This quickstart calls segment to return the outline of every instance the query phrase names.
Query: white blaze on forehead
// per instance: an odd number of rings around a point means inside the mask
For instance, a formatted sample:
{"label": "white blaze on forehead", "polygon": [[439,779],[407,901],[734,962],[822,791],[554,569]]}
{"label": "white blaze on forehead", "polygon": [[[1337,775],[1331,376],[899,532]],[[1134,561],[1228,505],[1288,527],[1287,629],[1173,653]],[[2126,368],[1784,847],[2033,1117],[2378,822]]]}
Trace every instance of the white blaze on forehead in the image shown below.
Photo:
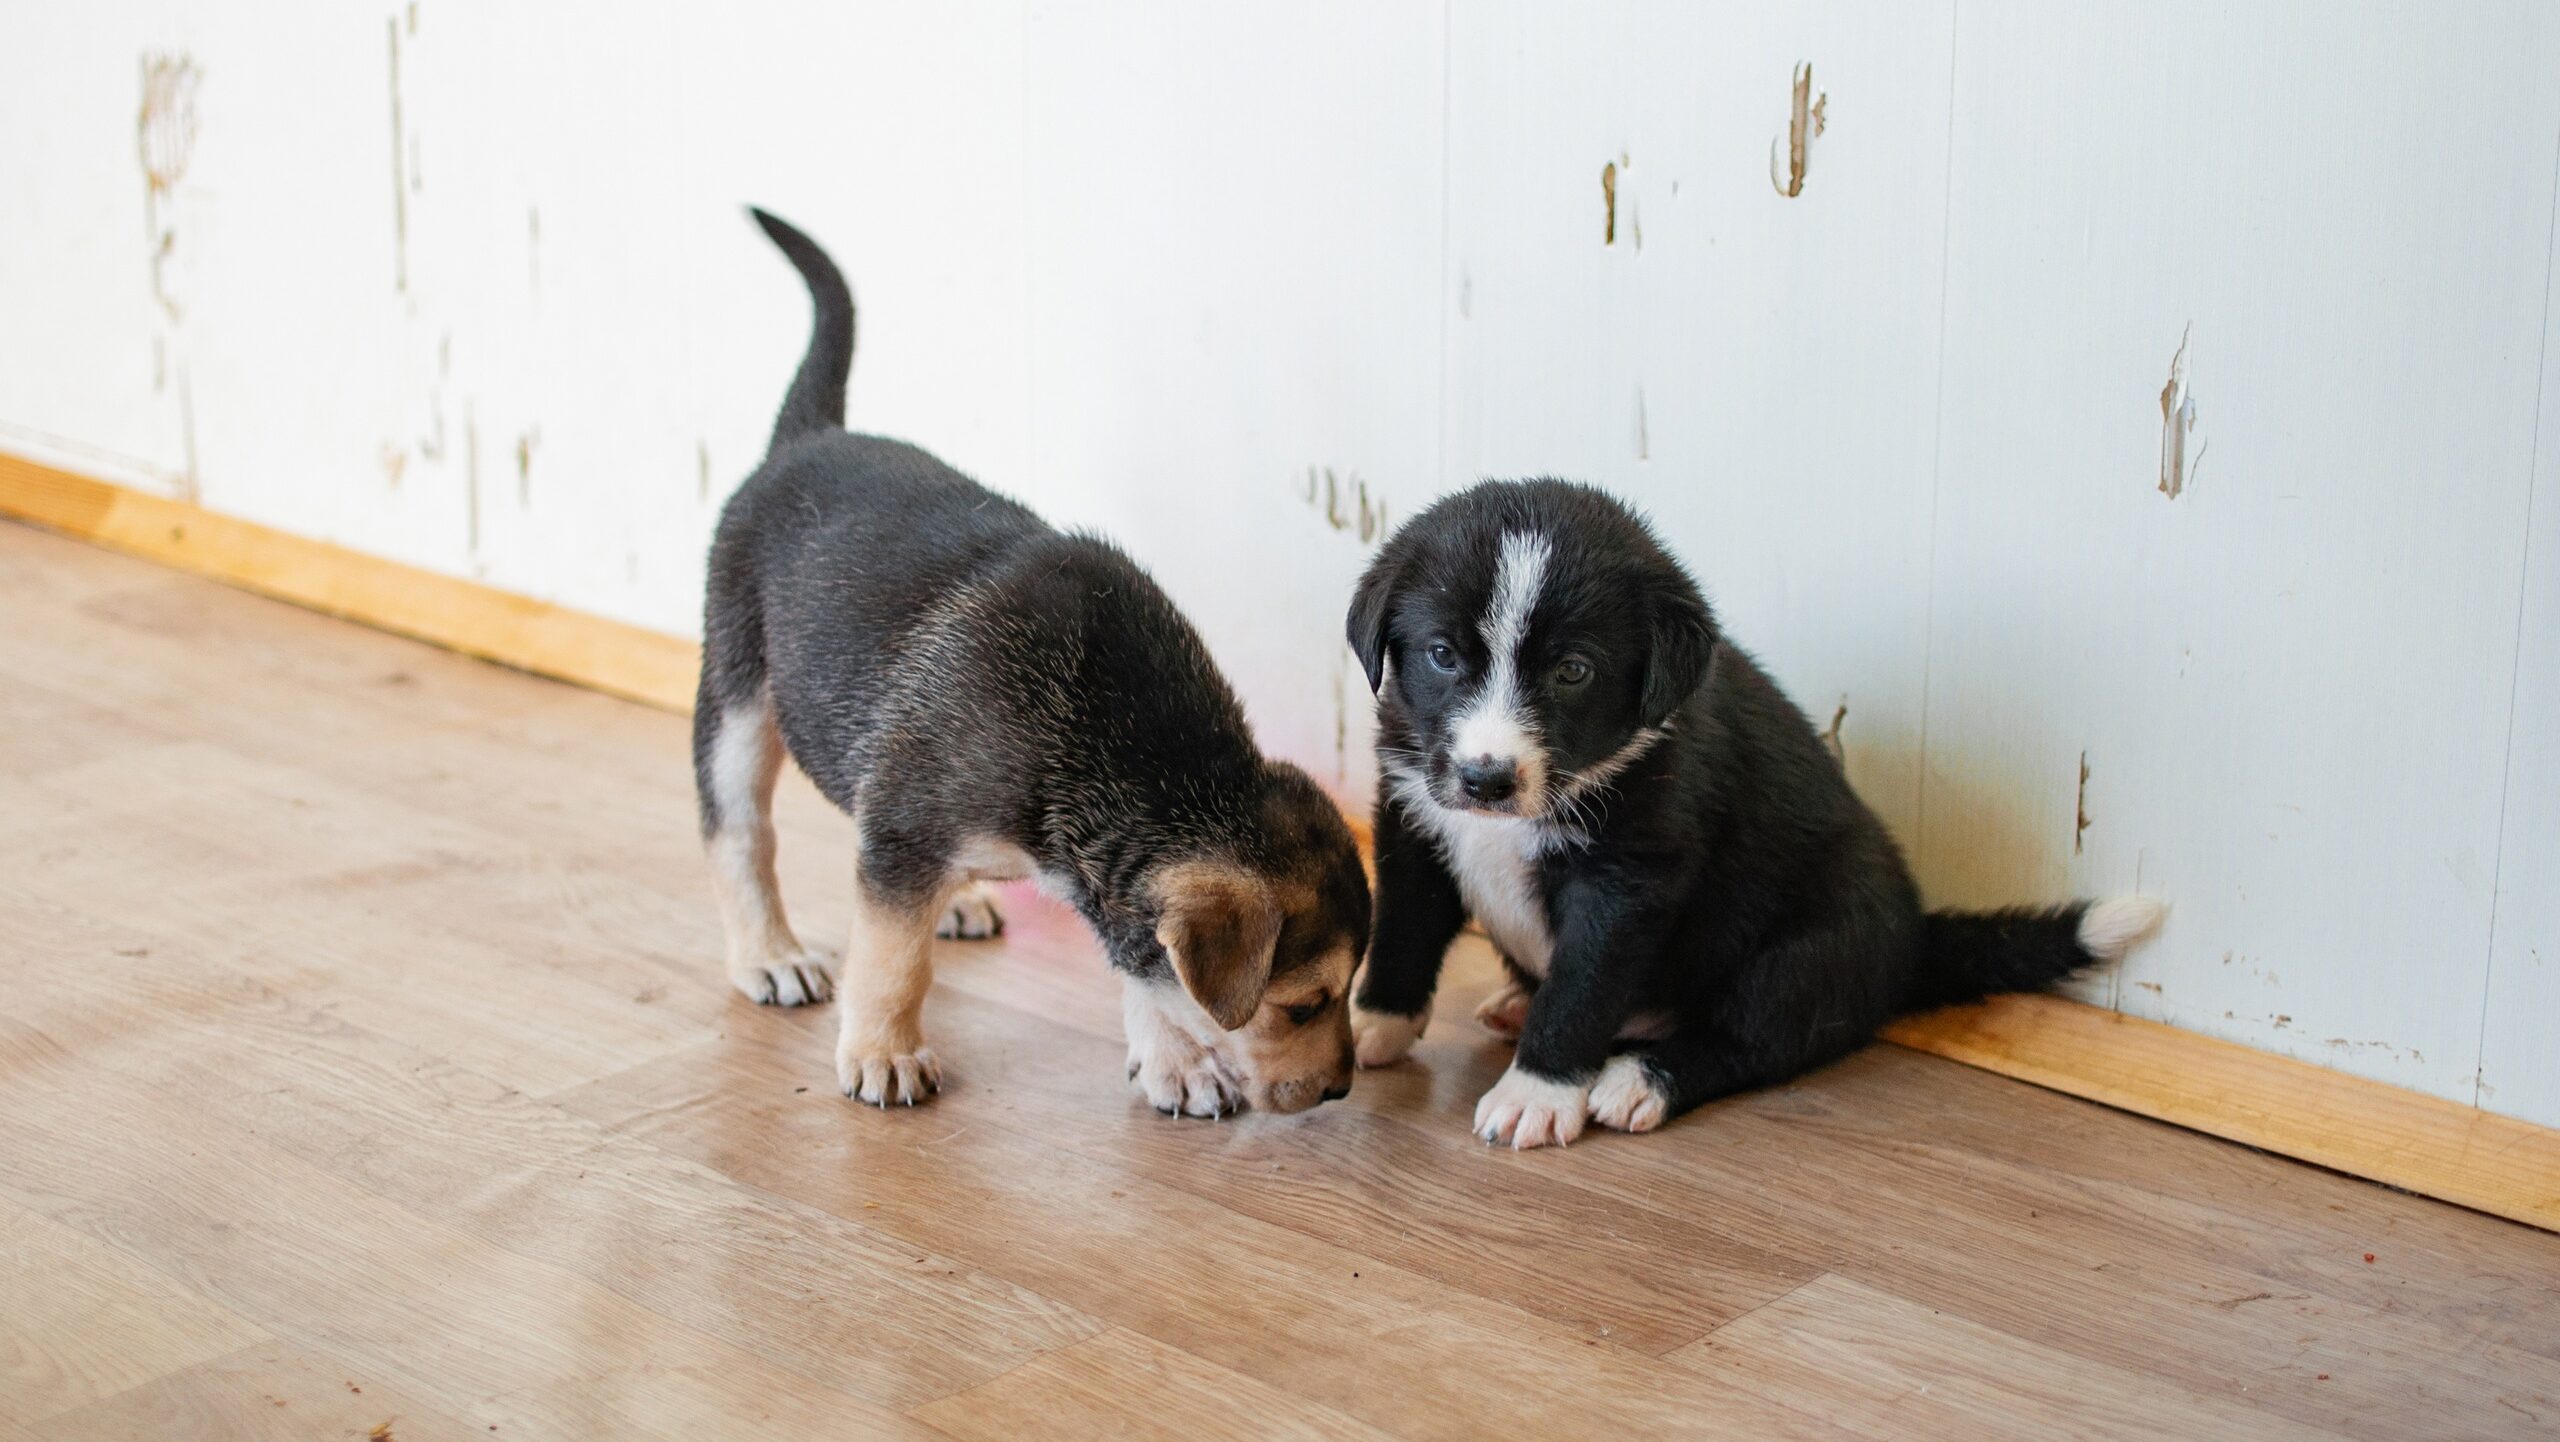
{"label": "white blaze on forehead", "polygon": [[1484,757],[1512,761],[1519,769],[1519,791],[1523,811],[1535,811],[1544,779],[1543,755],[1520,691],[1518,656],[1552,551],[1546,536],[1516,531],[1502,536],[1492,596],[1479,626],[1489,657],[1485,681],[1469,705],[1456,717],[1451,732],[1452,756],[1462,762]]}

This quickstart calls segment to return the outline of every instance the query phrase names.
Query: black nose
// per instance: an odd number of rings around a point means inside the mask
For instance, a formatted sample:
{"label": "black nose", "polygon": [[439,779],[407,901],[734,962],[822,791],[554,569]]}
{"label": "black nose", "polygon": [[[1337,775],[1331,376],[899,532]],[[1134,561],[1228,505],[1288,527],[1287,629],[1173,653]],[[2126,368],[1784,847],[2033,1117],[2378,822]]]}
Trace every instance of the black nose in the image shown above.
{"label": "black nose", "polygon": [[1323,1100],[1328,1102],[1345,1099],[1350,1093],[1349,1085],[1340,1085],[1327,1089],[1323,1094]]}
{"label": "black nose", "polygon": [[1517,767],[1512,761],[1485,756],[1461,762],[1457,769],[1458,780],[1465,795],[1471,800],[1488,803],[1497,803],[1511,798],[1517,790]]}

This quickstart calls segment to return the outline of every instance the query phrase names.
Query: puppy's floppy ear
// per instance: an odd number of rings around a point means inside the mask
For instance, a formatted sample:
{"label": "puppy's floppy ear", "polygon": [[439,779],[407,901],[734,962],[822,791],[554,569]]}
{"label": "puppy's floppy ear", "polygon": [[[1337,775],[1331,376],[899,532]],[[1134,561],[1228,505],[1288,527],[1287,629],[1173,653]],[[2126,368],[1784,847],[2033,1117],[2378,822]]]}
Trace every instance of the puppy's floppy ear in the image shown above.
{"label": "puppy's floppy ear", "polygon": [[1268,984],[1283,915],[1269,880],[1230,862],[1188,861],[1166,866],[1158,875],[1153,888],[1162,908],[1156,934],[1184,988],[1221,1027],[1232,1031],[1251,1021]]}
{"label": "puppy's floppy ear", "polygon": [[1661,587],[1652,598],[1649,625],[1650,650],[1644,675],[1641,704],[1647,724],[1657,724],[1672,714],[1702,682],[1717,639],[1713,620],[1705,600],[1684,576],[1677,584]]}
{"label": "puppy's floppy ear", "polygon": [[1367,569],[1356,587],[1346,620],[1346,639],[1362,661],[1373,696],[1381,688],[1386,654],[1389,605],[1401,579],[1402,566],[1390,551],[1382,551]]}

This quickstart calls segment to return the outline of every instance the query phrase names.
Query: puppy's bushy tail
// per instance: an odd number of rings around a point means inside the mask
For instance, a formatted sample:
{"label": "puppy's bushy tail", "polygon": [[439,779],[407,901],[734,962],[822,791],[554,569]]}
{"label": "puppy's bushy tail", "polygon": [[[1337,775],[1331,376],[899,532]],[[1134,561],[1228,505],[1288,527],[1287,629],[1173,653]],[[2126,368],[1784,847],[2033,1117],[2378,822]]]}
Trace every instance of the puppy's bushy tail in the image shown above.
{"label": "puppy's bushy tail", "polygon": [[2000,993],[2041,990],[2083,968],[2114,961],[2157,928],[2167,908],[2152,898],[2136,896],[2049,908],[2013,908],[1983,912],[1935,911],[1925,917],[1919,970],[1905,1009],[1916,1010],[1975,1001]]}
{"label": "puppy's bushy tail", "polygon": [[799,272],[811,294],[815,321],[810,344],[783,401],[767,455],[780,451],[789,441],[812,431],[841,427],[856,333],[856,314],[849,288],[835,264],[813,240],[788,223],[760,209],[750,207],[751,216]]}

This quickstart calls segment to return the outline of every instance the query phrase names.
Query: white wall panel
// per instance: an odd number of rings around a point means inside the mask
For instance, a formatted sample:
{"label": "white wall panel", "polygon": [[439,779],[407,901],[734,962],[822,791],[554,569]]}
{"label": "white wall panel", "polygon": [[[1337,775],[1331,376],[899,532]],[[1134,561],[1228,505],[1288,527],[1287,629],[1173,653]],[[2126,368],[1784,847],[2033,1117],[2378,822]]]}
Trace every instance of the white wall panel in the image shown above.
{"label": "white wall panel", "polygon": [[[2327,5],[2076,7],[1968,3],[1958,30],[1942,452],[1921,869],[1938,893],[1965,900],[2140,888],[2174,902],[2168,933],[2090,991],[2126,1009],[2396,1083],[2469,1099],[2475,1064],[2500,810],[2560,115],[2560,12],[2527,5],[2343,14]],[[2182,337],[2198,416],[2182,495],[2159,490],[2163,388]],[[2476,140],[2444,143],[2448,102]]]}
{"label": "white wall panel", "polygon": [[[1450,486],[1489,476],[1554,474],[1602,484],[1644,506],[1705,584],[1727,627],[1826,725],[1840,705],[1852,777],[1898,832],[1908,836],[1917,786],[1946,141],[1949,6],[1709,7],[1461,5],[1451,44]],[[1794,198],[1780,194],[1799,65],[1823,119]]]}

